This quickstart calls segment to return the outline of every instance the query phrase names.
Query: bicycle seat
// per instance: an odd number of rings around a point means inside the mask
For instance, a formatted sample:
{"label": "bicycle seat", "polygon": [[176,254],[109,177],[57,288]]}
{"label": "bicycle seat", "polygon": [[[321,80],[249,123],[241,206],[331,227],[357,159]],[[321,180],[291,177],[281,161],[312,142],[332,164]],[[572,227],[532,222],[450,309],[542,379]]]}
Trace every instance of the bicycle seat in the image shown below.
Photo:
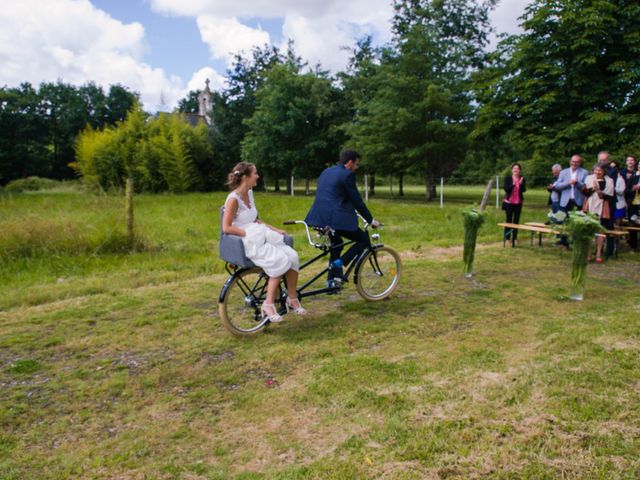
{"label": "bicycle seat", "polygon": [[[240,267],[247,268],[255,267],[256,265],[251,260],[246,257],[242,240],[240,236],[224,233],[222,226],[222,222],[224,211],[224,205],[220,209],[220,230],[219,253],[220,258],[226,262]],[[284,234],[284,243],[293,248],[293,239],[291,236]]]}

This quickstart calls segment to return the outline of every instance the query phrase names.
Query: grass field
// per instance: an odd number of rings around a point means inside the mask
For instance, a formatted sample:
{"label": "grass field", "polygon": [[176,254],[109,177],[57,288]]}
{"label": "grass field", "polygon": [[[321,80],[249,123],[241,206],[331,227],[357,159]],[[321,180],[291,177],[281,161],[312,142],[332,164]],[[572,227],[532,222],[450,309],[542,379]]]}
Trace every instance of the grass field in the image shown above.
{"label": "grass field", "polygon": [[[570,253],[550,245],[529,247],[525,235],[518,249],[503,248],[497,223],[504,213],[491,207],[490,219],[481,231],[474,280],[462,279],[460,206],[479,200],[482,187],[451,189],[445,209],[410,198],[404,201],[375,199],[369,205],[385,225],[381,238],[402,253],[405,270],[399,289],[390,300],[373,305],[360,300],[351,284],[341,295],[306,301],[311,316],[289,319],[251,340],[233,338],[222,328],[216,315],[218,292],[227,275],[217,255],[218,212],[224,193],[136,197],[136,226],[148,249],[137,253],[121,253],[123,198],[67,191],[0,196],[0,478],[245,479],[640,478],[640,343],[639,258],[625,251],[604,265],[590,265],[585,302],[569,302]],[[304,216],[312,199],[271,194],[256,194],[262,219],[274,224]],[[529,192],[522,221],[545,219],[545,192]],[[289,226],[303,259],[312,254],[300,231]]]}

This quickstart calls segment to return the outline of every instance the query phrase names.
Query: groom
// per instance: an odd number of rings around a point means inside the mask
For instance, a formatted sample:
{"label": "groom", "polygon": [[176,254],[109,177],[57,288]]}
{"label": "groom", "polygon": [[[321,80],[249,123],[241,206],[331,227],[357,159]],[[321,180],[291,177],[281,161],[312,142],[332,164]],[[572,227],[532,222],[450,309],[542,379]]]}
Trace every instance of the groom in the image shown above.
{"label": "groom", "polygon": [[332,246],[338,246],[343,242],[342,237],[356,241],[344,255],[340,256],[342,246],[331,250],[330,262],[328,281],[328,287],[334,286],[334,277],[344,281],[342,267],[347,265],[361,254],[364,249],[370,245],[369,235],[358,227],[358,221],[356,210],[374,229],[380,225],[373,217],[364,203],[356,187],[355,172],[358,168],[360,159],[360,154],[354,150],[347,149],[341,152],[339,162],[335,165],[324,170],[318,180],[316,198],[305,220],[309,225],[323,228],[328,226],[334,231],[330,236]]}

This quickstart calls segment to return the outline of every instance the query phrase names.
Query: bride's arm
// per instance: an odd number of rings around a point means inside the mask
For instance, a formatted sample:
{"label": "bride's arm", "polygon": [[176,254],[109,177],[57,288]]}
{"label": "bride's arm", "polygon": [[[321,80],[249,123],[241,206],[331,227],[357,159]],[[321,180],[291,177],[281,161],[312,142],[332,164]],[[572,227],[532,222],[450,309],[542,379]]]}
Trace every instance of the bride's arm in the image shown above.
{"label": "bride's arm", "polygon": [[234,218],[238,208],[238,203],[237,199],[233,198],[229,198],[225,204],[225,206],[222,224],[222,229],[225,234],[230,234],[240,236],[242,237],[247,236],[245,230],[232,225],[233,219]]}

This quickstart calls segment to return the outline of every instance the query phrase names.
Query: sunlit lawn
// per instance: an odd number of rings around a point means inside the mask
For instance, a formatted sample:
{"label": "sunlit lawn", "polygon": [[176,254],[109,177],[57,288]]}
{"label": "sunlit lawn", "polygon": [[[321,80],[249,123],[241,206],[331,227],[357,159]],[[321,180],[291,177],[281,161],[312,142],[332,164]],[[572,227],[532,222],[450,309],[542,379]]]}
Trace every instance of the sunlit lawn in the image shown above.
{"label": "sunlit lawn", "polygon": [[[402,253],[405,269],[401,285],[392,299],[375,305],[360,300],[351,285],[342,295],[308,300],[309,318],[290,318],[250,341],[229,336],[216,318],[217,295],[226,275],[217,254],[218,212],[224,193],[136,197],[136,227],[151,249],[134,254],[108,253],[109,238],[122,230],[122,197],[72,193],[42,193],[0,198],[0,289],[0,478],[144,478],[241,479],[618,478],[640,478],[640,318],[638,258],[625,251],[604,265],[590,265],[585,302],[568,301],[570,252],[556,248],[548,238],[543,247],[502,248],[501,233],[495,224],[504,218],[493,199],[488,223],[482,228],[474,280],[461,278],[462,206],[480,200],[482,186],[452,191],[443,208],[419,200],[419,186],[410,200],[372,199],[369,206],[385,224],[381,239]],[[256,194],[262,220],[278,225],[284,220],[303,218],[312,200],[301,195]],[[530,191],[522,220],[544,220],[546,194]],[[311,254],[299,227],[289,227],[303,258]],[[21,238],[21,250],[11,243]]]}

